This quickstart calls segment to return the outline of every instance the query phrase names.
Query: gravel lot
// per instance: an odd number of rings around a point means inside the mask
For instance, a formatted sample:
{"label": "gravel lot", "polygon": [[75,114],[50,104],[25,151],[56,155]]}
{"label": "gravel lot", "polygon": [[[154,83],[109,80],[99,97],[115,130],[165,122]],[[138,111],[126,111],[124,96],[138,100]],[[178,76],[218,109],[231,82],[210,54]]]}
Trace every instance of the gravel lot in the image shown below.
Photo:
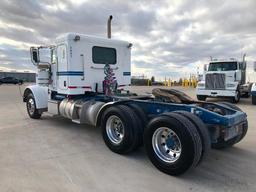
{"label": "gravel lot", "polygon": [[[146,191],[173,191],[195,191],[200,192],[215,191],[256,191],[256,133],[255,129],[256,119],[256,106],[252,106],[250,99],[242,99],[238,105],[247,113],[249,122],[249,130],[244,140],[231,148],[220,151],[216,150],[212,150],[208,157],[195,169],[193,169],[181,176],[177,177],[168,176],[160,172],[151,164],[142,148],[131,154],[123,156],[112,153],[105,145],[101,137],[100,129],[90,126],[73,124],[70,120],[59,117],[57,118],[44,114],[40,120],[31,120],[26,113],[25,105],[22,101],[19,91],[19,86],[9,85],[0,85],[0,92],[0,174],[0,192],[64,192],[105,191],[114,192],[129,191],[133,192]],[[139,93],[150,92],[153,87],[132,87],[131,90]],[[185,88],[178,88],[184,91],[195,98],[195,89]],[[216,99],[211,99],[211,101],[216,101]]]}

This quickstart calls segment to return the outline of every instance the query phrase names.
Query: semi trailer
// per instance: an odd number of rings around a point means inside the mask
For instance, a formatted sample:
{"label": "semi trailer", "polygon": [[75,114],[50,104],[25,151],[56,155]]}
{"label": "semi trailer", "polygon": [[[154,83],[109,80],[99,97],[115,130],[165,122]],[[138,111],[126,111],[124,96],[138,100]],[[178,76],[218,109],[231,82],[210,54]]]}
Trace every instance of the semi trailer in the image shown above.
{"label": "semi trailer", "polygon": [[[203,160],[211,148],[222,148],[231,146],[242,140],[248,129],[247,115],[234,105],[227,103],[216,103],[196,101],[192,99],[185,94],[177,90],[155,89],[152,95],[137,95],[125,90],[125,86],[130,86],[131,70],[131,50],[132,44],[126,41],[116,40],[109,38],[102,38],[74,33],[68,33],[57,38],[55,44],[49,46],[31,47],[31,61],[38,68],[37,83],[26,87],[23,96],[23,100],[26,104],[27,112],[30,118],[39,119],[45,112],[53,116],[63,116],[78,124],[86,124],[101,128],[101,134],[106,145],[112,152],[120,154],[128,154],[143,145],[152,164],[161,171],[170,175],[179,175],[196,166]],[[45,62],[42,55],[47,49],[51,59]]]}
{"label": "semi trailer", "polygon": [[244,53],[242,61],[237,60],[233,58],[227,59],[220,59],[222,60],[215,59],[211,59],[210,63],[209,63],[208,67],[209,68],[205,67],[204,72],[204,76],[203,80],[198,82],[197,88],[196,92],[198,100],[205,101],[207,97],[223,97],[230,98],[233,103],[238,103],[241,97],[249,97],[251,88],[253,83],[246,83],[246,64],[245,55]]}

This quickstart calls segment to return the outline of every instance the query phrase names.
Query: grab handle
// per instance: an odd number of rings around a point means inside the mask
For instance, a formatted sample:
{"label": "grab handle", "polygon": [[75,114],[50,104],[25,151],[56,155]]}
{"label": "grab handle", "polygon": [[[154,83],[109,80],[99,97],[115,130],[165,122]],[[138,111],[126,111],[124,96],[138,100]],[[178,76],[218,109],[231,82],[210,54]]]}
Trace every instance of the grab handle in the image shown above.
{"label": "grab handle", "polygon": [[84,56],[85,55],[81,54],[80,53],[82,66],[83,73],[83,77],[80,79],[83,80],[85,79],[85,74],[84,67],[85,69],[84,62]]}

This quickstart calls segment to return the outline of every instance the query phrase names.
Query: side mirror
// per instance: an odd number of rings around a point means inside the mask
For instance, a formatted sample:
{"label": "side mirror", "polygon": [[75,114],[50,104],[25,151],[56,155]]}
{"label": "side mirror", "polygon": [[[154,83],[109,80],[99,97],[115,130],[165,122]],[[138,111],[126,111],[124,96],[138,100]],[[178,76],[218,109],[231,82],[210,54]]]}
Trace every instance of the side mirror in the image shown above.
{"label": "side mirror", "polygon": [[256,61],[254,61],[254,66],[253,67],[255,68],[253,68],[256,73]]}
{"label": "side mirror", "polygon": [[38,49],[33,47],[31,47],[30,52],[31,56],[31,60],[33,64],[38,64],[39,62],[39,56]]}

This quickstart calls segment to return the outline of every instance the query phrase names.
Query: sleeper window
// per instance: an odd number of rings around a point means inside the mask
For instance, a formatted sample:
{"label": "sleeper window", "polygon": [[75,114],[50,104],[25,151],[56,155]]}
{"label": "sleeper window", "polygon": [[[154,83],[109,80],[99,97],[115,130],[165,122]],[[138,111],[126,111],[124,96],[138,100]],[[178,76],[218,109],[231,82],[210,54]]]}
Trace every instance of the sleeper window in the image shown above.
{"label": "sleeper window", "polygon": [[92,57],[93,63],[98,64],[116,64],[116,49],[112,48],[104,47],[94,46],[92,49]]}

